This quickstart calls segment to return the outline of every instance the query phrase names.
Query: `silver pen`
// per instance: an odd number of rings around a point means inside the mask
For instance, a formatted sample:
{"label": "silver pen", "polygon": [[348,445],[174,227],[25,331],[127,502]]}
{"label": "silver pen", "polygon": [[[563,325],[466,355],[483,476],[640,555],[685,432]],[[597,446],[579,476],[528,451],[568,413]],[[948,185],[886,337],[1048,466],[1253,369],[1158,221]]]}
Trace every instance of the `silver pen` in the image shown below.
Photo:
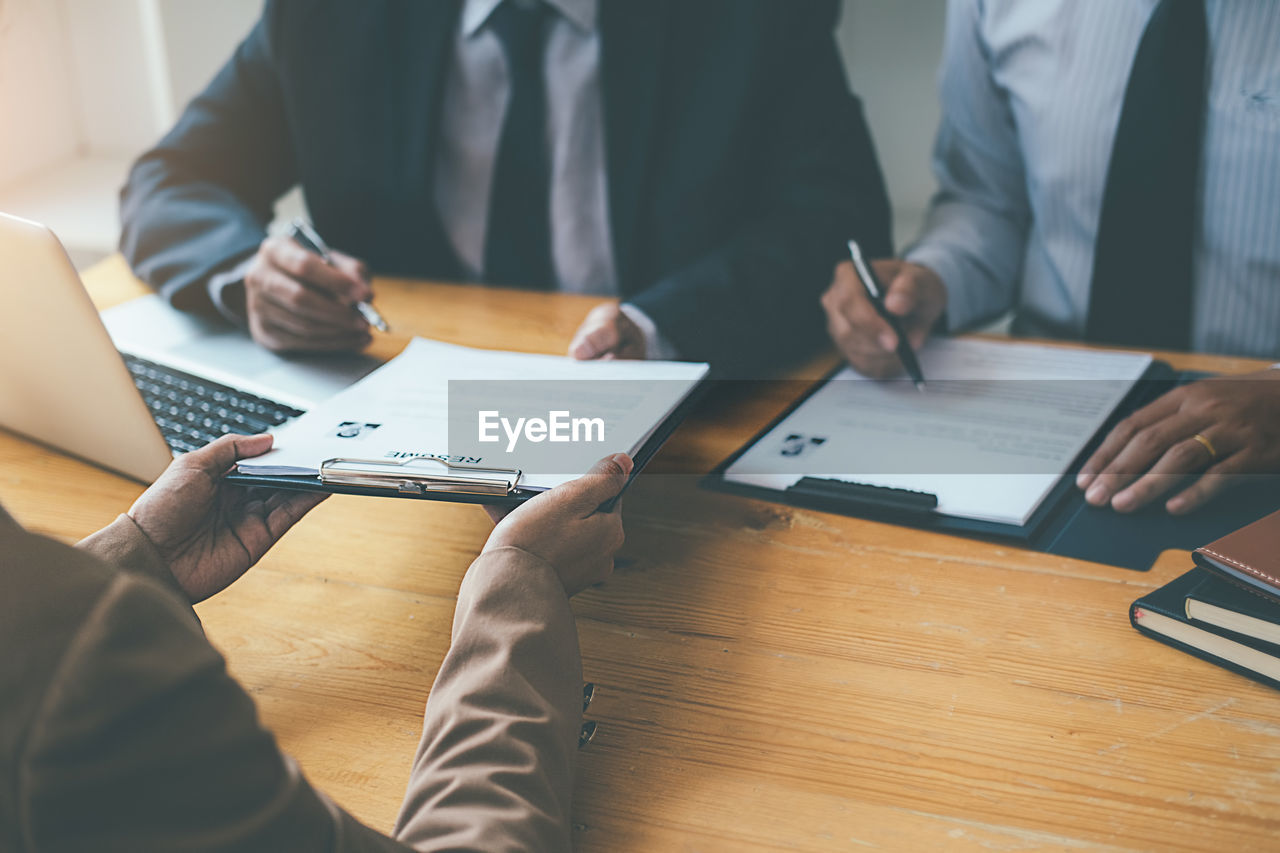
{"label": "silver pen", "polygon": [[[326,244],[309,222],[300,217],[294,219],[291,225],[290,237],[305,248],[315,253],[328,265],[336,266],[331,253]],[[361,301],[353,306],[370,325],[383,332],[390,331],[388,324],[380,314],[369,302]]]}

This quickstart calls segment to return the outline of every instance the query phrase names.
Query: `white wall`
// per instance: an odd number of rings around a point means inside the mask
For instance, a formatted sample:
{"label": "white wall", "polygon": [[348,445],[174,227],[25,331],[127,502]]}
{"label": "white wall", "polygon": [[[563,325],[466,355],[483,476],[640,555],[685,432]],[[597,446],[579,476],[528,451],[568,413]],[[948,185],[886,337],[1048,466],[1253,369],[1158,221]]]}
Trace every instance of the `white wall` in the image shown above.
{"label": "white wall", "polygon": [[131,158],[153,143],[172,124],[189,99],[202,89],[250,28],[260,12],[260,0],[59,0],[65,9],[64,20],[70,51],[70,67],[84,134],[84,144],[90,155]]}
{"label": "white wall", "polygon": [[935,187],[930,168],[930,153],[939,115],[936,87],[937,67],[941,56],[946,0],[846,0],[839,35],[852,89],[862,97],[895,211],[895,240],[900,248],[917,236],[923,213]]}
{"label": "white wall", "polygon": [[0,0],[0,210],[46,223],[58,233],[78,265],[90,264],[114,250],[119,232],[117,193],[132,159],[168,129],[190,97],[202,89],[256,20],[263,0]]}
{"label": "white wall", "polygon": [[229,58],[234,48],[247,34],[258,18],[262,7],[262,0],[157,0],[168,69],[171,99],[175,117],[192,97],[204,88],[214,74]]}
{"label": "white wall", "polygon": [[69,51],[66,63],[72,75],[76,96],[76,105],[82,126],[84,154],[94,156],[127,156],[138,152],[168,117],[164,96],[163,70],[154,40],[153,8],[141,0],[58,0],[63,7]]}
{"label": "white wall", "polygon": [[66,58],[67,52],[59,5],[45,0],[0,0],[0,186],[27,174],[37,172],[76,154],[81,149],[81,135],[75,108],[75,98]]}

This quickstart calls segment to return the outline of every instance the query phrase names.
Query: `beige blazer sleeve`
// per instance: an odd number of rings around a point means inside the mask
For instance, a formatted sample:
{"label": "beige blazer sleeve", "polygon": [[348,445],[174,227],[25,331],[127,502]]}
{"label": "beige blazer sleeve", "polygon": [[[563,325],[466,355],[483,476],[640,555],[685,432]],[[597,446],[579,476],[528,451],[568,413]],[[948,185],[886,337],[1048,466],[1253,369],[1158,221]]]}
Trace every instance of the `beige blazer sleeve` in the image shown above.
{"label": "beige blazer sleeve", "polygon": [[574,617],[559,577],[547,563],[523,550],[507,547],[484,554],[472,565],[461,586],[450,648],[441,667],[427,704],[424,732],[394,835],[419,850],[480,851],[570,851],[570,804],[573,764],[581,721],[581,665]]}
{"label": "beige blazer sleeve", "polygon": [[33,715],[19,753],[19,793],[25,851],[404,851],[405,846],[358,823],[313,789],[259,721],[252,700],[228,674],[222,657],[205,639],[190,607],[159,585],[154,550],[132,523],[119,522],[82,544],[82,549],[112,559],[112,567],[59,547],[57,564],[47,559],[40,571],[83,576],[94,591],[87,610],[71,632]]}
{"label": "beige blazer sleeve", "polygon": [[[51,652],[39,678],[14,675],[30,686],[31,700],[0,706],[0,724],[14,734],[15,788],[10,799],[0,789],[0,814],[13,803],[19,851],[213,851],[568,850],[568,807],[580,705],[580,667],[573,616],[551,567],[523,552],[509,548],[477,559],[462,585],[451,646],[428,704],[424,737],[394,840],[359,823],[311,786],[260,723],[251,699],[226,671],[223,659],[204,638],[191,608],[160,585],[167,573],[142,533],[125,517],[80,547],[114,565],[24,533],[32,548],[8,548],[5,558],[30,564],[0,580],[0,597],[18,592],[30,596],[23,606],[57,615],[42,619],[33,611],[24,631],[43,637],[56,623],[66,639],[43,643]],[[39,593],[54,572],[56,597],[41,602]],[[15,708],[26,709],[17,720],[6,717]],[[0,683],[5,694],[24,685]]]}

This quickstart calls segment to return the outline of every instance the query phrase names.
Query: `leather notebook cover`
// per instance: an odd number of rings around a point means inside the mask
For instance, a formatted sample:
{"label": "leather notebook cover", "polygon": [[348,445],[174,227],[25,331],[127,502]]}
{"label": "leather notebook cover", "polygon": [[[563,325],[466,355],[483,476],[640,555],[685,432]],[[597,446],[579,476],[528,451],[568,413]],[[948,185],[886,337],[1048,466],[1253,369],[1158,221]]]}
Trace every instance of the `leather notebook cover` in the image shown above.
{"label": "leather notebook cover", "polygon": [[1263,518],[1206,546],[1196,549],[1193,556],[1199,566],[1258,594],[1280,601],[1280,511]]}

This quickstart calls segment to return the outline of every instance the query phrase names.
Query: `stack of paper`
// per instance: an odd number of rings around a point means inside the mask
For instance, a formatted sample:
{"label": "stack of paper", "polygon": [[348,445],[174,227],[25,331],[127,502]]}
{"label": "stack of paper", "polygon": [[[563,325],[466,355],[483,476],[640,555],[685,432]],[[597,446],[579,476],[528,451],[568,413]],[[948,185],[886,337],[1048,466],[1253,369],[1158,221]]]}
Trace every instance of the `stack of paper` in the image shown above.
{"label": "stack of paper", "polygon": [[[580,475],[597,459],[613,452],[635,453],[707,374],[706,364],[645,361],[575,361],[570,358],[475,349],[415,338],[400,356],[277,431],[275,447],[266,455],[238,464],[239,473],[254,476],[318,476],[321,463],[337,458],[385,461],[433,459],[478,466],[498,466],[522,469],[521,487],[528,490],[547,489]],[[564,431],[572,440],[554,448],[537,430],[511,428],[531,412],[540,412],[543,422],[568,418]],[[598,419],[605,425],[599,430],[586,428]],[[584,422],[584,429],[572,430],[574,420]]]}
{"label": "stack of paper", "polygon": [[918,354],[928,383],[922,394],[906,381],[873,381],[848,368],[835,376],[728,468],[725,481],[782,491],[808,476],[936,494],[940,513],[965,518],[1023,525],[1152,363],[1150,355],[1061,348],[998,341],[935,339]]}

